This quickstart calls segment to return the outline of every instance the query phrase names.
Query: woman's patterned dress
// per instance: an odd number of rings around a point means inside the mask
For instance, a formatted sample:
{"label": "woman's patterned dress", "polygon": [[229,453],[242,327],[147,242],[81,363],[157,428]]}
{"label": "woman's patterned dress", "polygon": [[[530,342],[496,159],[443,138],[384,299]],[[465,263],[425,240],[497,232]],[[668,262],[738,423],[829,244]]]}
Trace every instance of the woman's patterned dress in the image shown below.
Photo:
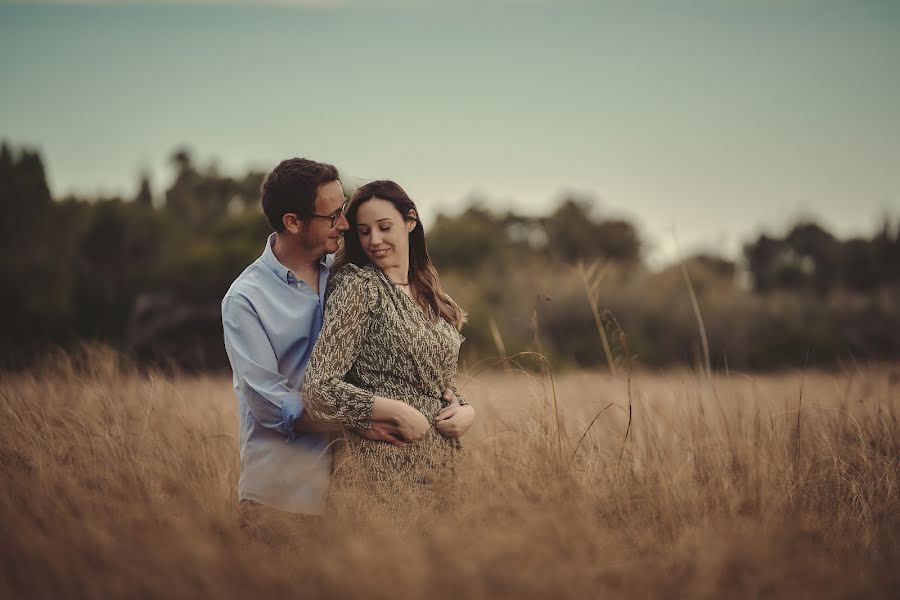
{"label": "woman's patterned dress", "polygon": [[442,319],[433,320],[386,275],[372,264],[362,267],[350,264],[338,270],[327,285],[324,323],[305,374],[303,397],[306,409],[314,420],[341,424],[347,429],[344,443],[339,451],[334,480],[338,486],[343,478],[361,478],[377,485],[388,482],[427,483],[451,470],[461,447],[457,439],[443,437],[433,427],[421,440],[403,447],[366,439],[351,429],[368,428],[374,396],[381,396],[406,402],[424,414],[433,425],[435,416],[447,405],[442,399],[444,389],[453,388],[461,404],[465,404],[454,385],[459,349],[463,338],[454,326]]}

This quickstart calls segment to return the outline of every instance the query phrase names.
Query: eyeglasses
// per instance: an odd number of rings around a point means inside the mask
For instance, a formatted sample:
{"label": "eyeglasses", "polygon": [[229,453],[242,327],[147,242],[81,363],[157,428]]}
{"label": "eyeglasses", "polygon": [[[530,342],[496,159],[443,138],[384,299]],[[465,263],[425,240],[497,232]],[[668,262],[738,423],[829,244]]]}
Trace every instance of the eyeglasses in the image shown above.
{"label": "eyeglasses", "polygon": [[316,217],[330,220],[330,227],[334,228],[340,218],[345,212],[350,201],[346,199],[341,208],[330,215],[321,215],[316,213],[312,213],[312,217]]}

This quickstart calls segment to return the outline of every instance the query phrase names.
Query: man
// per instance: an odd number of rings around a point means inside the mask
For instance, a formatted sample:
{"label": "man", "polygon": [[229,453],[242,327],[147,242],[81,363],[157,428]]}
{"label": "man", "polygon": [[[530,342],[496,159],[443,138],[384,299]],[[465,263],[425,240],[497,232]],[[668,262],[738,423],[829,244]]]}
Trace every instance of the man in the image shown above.
{"label": "man", "polygon": [[[344,215],[346,200],[334,166],[299,158],[284,160],[265,178],[261,190],[263,211],[273,230],[261,256],[236,279],[224,297],[222,307],[225,346],[233,371],[233,384],[239,404],[241,469],[238,489],[244,526],[265,514],[270,522],[273,510],[315,516],[324,511],[332,464],[331,442],[335,435],[310,420],[304,411],[300,391],[305,370],[322,324],[325,289],[333,254],[349,225]],[[392,424],[373,420],[371,428],[359,432],[367,437],[398,445],[405,444]]]}

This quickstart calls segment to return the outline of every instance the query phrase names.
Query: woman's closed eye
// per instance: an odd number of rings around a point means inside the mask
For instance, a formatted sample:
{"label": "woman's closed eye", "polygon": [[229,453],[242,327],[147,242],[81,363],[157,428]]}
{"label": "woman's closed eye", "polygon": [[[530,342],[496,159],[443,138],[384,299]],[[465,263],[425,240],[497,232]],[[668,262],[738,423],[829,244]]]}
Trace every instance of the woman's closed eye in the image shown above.
{"label": "woman's closed eye", "polygon": [[[371,232],[369,228],[358,228],[358,235],[363,236],[367,235]],[[377,228],[381,231],[384,232],[390,231],[391,227],[390,223],[385,225],[382,225]]]}

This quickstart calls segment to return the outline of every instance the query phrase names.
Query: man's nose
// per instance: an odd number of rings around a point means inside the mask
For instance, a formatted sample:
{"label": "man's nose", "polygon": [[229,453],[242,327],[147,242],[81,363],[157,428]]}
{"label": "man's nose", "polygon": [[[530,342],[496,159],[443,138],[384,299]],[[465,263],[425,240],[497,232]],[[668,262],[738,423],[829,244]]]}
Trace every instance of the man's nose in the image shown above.
{"label": "man's nose", "polygon": [[335,226],[339,231],[345,231],[349,230],[349,223],[347,219],[345,214],[341,213]]}

